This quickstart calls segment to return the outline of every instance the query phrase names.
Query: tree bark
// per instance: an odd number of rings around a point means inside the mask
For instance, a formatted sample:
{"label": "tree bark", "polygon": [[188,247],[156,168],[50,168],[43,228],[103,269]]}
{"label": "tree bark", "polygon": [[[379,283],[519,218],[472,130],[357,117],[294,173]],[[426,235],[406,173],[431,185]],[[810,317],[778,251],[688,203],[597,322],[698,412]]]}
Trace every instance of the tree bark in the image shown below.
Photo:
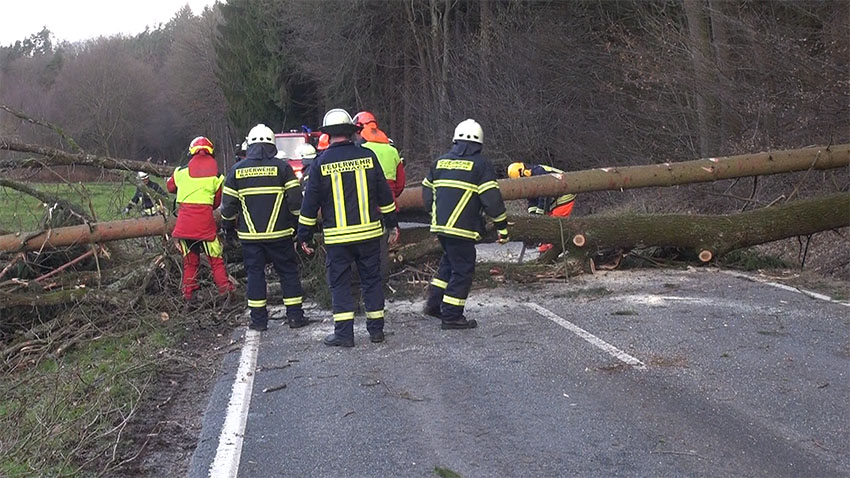
{"label": "tree bark", "polygon": [[45,157],[49,165],[83,165],[100,167],[108,169],[131,171],[142,171],[164,178],[170,177],[175,167],[171,166],[159,165],[143,161],[120,159],[89,154],[75,153],[70,153],[57,149],[39,145],[23,143],[4,137],[0,137],[0,150],[5,150],[37,154]]}
{"label": "tree bark", "polygon": [[[503,198],[507,200],[606,190],[620,190],[647,187],[669,186],[683,184],[705,182],[741,177],[767,175],[812,169],[819,170],[847,167],[850,163],[850,144],[792,150],[787,150],[681,162],[617,168],[603,168],[565,173],[557,176],[549,175],[499,181]],[[396,201],[399,209],[423,209],[421,187],[406,188]]]}
{"label": "tree bark", "polygon": [[[591,216],[561,220],[555,218],[509,217],[511,236],[517,241],[550,243],[573,250],[593,252],[600,248],[619,248],[628,249],[636,247],[665,246],[689,249],[696,254],[707,250],[715,258],[733,250],[784,239],[850,226],[850,193],[839,193],[820,197],[796,201],[777,206],[730,215],[630,214],[611,216]],[[575,235],[584,235],[585,245],[579,249],[572,243]]]}
{"label": "tree bark", "polygon": [[691,54],[694,72],[693,90],[696,98],[696,105],[698,121],[699,153],[702,157],[716,153],[716,132],[713,126],[717,124],[716,99],[710,91],[709,86],[714,84],[710,67],[712,55],[711,38],[709,27],[709,21],[704,2],[707,0],[684,0],[683,6],[687,21]]}
{"label": "tree bark", "polygon": [[0,236],[0,252],[38,250],[42,248],[54,248],[76,244],[104,242],[139,237],[160,235],[171,231],[176,223],[175,218],[170,218],[166,221],[164,217],[151,217],[147,218],[132,219],[58,228],[40,232],[36,234],[26,233],[17,233]]}

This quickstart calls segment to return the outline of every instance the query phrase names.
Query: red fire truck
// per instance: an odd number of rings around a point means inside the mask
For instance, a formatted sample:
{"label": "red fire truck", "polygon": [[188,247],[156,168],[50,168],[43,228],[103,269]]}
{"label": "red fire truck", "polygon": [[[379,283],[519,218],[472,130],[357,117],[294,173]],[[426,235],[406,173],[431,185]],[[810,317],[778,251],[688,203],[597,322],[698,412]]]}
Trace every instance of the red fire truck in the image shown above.
{"label": "red fire truck", "polygon": [[307,132],[296,130],[291,130],[288,132],[275,134],[275,142],[278,152],[276,157],[287,161],[293,169],[297,177],[301,180],[303,173],[304,165],[301,159],[297,154],[298,147],[305,143],[309,143],[315,146],[321,133],[317,132]]}

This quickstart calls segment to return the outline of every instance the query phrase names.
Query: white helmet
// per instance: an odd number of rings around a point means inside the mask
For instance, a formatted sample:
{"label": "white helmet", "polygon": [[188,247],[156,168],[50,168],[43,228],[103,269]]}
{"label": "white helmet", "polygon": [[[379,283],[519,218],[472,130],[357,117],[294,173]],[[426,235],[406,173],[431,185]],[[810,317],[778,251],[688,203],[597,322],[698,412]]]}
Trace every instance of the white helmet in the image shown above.
{"label": "white helmet", "polygon": [[465,140],[482,144],[484,139],[483,130],[479,123],[472,119],[467,119],[458,124],[454,132],[453,141],[461,140]]}
{"label": "white helmet", "polygon": [[140,180],[144,180],[149,179],[149,175],[147,172],[139,171],[137,174],[138,179]]}
{"label": "white helmet", "polygon": [[264,124],[258,124],[251,129],[246,139],[247,145],[251,145],[257,143],[266,143],[275,144],[274,138],[274,134],[271,128],[268,127]]}
{"label": "white helmet", "polygon": [[336,108],[328,111],[324,116],[321,130],[331,135],[342,135],[353,134],[361,129],[355,125],[351,116],[346,110],[340,108]]}
{"label": "white helmet", "polygon": [[305,143],[301,145],[296,149],[296,156],[302,159],[312,159],[316,158],[317,154],[316,150],[310,143]]}

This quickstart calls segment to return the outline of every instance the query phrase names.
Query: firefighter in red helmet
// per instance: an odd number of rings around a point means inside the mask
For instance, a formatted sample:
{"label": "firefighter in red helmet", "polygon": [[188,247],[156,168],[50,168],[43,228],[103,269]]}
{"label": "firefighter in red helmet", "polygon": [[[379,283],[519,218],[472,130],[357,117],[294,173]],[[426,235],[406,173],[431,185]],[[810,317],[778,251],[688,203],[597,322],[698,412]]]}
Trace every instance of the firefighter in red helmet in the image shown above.
{"label": "firefighter in red helmet", "polygon": [[182,291],[187,303],[191,302],[195,291],[199,289],[196,278],[201,252],[207,256],[219,294],[225,296],[235,289],[229,280],[222,257],[222,247],[217,235],[217,227],[212,213],[221,203],[222,186],[224,179],[219,173],[212,142],[204,136],[199,136],[191,141],[188,153],[191,158],[186,166],[178,167],[167,181],[167,188],[169,192],[177,194],[178,212],[173,237],[178,240],[183,257],[184,273],[182,283]]}

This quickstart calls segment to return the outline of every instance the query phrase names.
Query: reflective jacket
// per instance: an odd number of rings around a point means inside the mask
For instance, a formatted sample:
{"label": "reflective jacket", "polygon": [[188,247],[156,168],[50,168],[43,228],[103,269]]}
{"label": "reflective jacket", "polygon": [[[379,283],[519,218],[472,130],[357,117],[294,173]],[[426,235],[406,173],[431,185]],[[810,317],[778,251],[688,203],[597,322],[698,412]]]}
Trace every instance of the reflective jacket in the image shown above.
{"label": "reflective jacket", "polygon": [[476,143],[458,140],[451,151],[434,162],[422,184],[423,203],[431,212],[431,231],[439,235],[456,237],[475,241],[479,240],[484,232],[484,221],[482,211],[491,217],[498,231],[504,235],[508,235],[506,210],[495,175],[493,168],[489,161],[480,155],[481,146]]}
{"label": "reflective jacket", "polygon": [[396,198],[404,191],[406,177],[405,174],[404,165],[397,149],[391,144],[372,141],[365,141],[361,146],[371,150],[375,153],[381,166],[382,170],[394,197]]}
{"label": "reflective jacket", "polygon": [[234,220],[238,216],[237,234],[240,240],[254,242],[273,241],[293,236],[302,200],[300,183],[290,165],[283,160],[275,158],[276,148],[272,144],[256,143],[248,147],[246,158],[236,163],[229,172],[224,182],[222,208],[221,212],[223,220]]}
{"label": "reflective jacket", "polygon": [[211,241],[216,238],[217,228],[213,215],[213,210],[218,207],[221,201],[221,186],[224,179],[218,172],[218,167],[214,157],[209,155],[204,150],[193,156],[187,165],[176,169],[166,184],[168,192],[177,193],[178,212],[176,225],[172,234],[174,238]]}
{"label": "reflective jacket", "polygon": [[[137,205],[141,201],[141,209],[143,213],[152,213],[154,210],[156,205],[150,195],[149,195],[140,188],[137,187],[134,195],[130,200],[128,207],[131,205]],[[166,193],[159,184],[151,180],[146,185],[147,188],[164,196]]]}
{"label": "reflective jacket", "polygon": [[306,241],[311,238],[318,221],[318,213],[321,209],[325,245],[354,243],[379,238],[383,233],[382,221],[387,228],[397,227],[394,200],[376,155],[370,150],[346,141],[332,144],[311,163],[299,220],[298,240]]}
{"label": "reflective jacket", "polygon": [[[574,201],[576,196],[573,194],[565,194],[552,198],[546,197],[530,198],[528,201],[528,212],[534,214],[548,214],[552,209]],[[553,167],[545,165],[532,165],[531,170],[531,176],[536,176],[550,174],[563,174],[563,171]]]}

